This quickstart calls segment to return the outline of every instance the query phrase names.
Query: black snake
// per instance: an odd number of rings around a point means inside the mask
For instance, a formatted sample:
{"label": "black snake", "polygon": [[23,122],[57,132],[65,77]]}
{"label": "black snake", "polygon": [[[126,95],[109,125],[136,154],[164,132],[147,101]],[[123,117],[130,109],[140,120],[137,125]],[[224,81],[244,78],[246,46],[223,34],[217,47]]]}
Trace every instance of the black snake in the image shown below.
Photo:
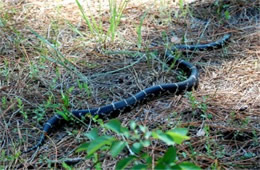
{"label": "black snake", "polygon": [[[145,101],[151,100],[151,98],[158,97],[167,94],[172,94],[177,95],[186,91],[191,91],[194,86],[195,88],[198,84],[198,78],[199,76],[197,68],[190,63],[186,61],[179,59],[175,59],[172,53],[177,50],[205,50],[215,48],[221,48],[230,37],[230,34],[225,34],[222,38],[214,42],[206,44],[190,45],[177,45],[172,48],[171,51],[167,50],[165,55],[168,59],[167,64],[171,65],[174,61],[176,66],[186,72],[188,76],[186,80],[179,82],[175,83],[163,84],[158,85],[149,87],[143,90],[132,96],[117,102],[96,108],[83,110],[76,110],[72,111],[72,115],[78,118],[85,117],[87,114],[103,116],[112,115],[117,115],[129,111],[134,108],[138,104],[142,103]],[[63,120],[63,116],[57,114],[52,117],[44,124],[43,129],[43,133],[40,138],[37,144],[25,151],[23,153],[29,152],[36,149],[41,146],[44,142],[46,135],[48,135],[53,127],[58,124],[59,121]]]}

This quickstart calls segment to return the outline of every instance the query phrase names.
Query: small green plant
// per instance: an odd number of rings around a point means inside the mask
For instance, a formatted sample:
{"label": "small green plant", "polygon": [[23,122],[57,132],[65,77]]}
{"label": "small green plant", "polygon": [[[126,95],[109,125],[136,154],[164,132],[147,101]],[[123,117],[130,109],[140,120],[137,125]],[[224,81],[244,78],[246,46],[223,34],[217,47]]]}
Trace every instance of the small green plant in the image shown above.
{"label": "small green plant", "polygon": [[256,131],[254,130],[252,131],[253,137],[253,142],[255,146],[258,146],[259,144],[258,136]]}
{"label": "small green plant", "polygon": [[209,154],[210,156],[212,152],[210,142],[210,127],[206,125],[205,125],[203,129],[205,133],[206,138],[206,142],[205,147],[207,151],[208,156]]}
{"label": "small green plant", "polygon": [[27,114],[25,110],[24,112],[24,105],[22,100],[18,97],[16,97],[16,100],[18,104],[19,111],[26,120],[28,119],[28,115]]}
{"label": "small green plant", "polygon": [[57,113],[61,115],[64,119],[68,121],[69,120],[74,118],[70,116],[69,108],[70,104],[69,97],[74,88],[75,87],[71,87],[65,92],[66,93],[62,92],[61,91],[62,101],[63,102],[61,110],[57,110]]}
{"label": "small green plant", "polygon": [[230,5],[224,3],[226,2],[222,1],[224,2],[220,1],[222,2],[218,1],[215,1],[215,2],[214,6],[215,5],[217,9],[216,13],[217,11],[217,16],[220,20],[221,19],[224,17],[224,19],[229,20],[231,17],[229,12],[228,9]]}
{"label": "small green plant", "polygon": [[38,65],[34,64],[35,63],[30,63],[30,73],[29,74],[30,78],[34,78],[37,77],[38,73],[39,75],[39,70]]}
{"label": "small green plant", "polygon": [[39,122],[43,119],[45,115],[45,110],[43,106],[42,108],[41,104],[37,109],[33,110],[33,113],[36,115],[32,118],[34,119],[38,120],[36,121]]}
{"label": "small green plant", "polygon": [[[0,111],[1,109],[5,109],[7,107],[7,99],[6,96],[4,96],[1,99],[2,106],[0,107]],[[0,87],[1,87],[1,83],[0,83]],[[2,107],[2,108],[1,108]]]}
{"label": "small green plant", "polygon": [[228,10],[227,9],[224,13],[225,19],[228,20],[231,18],[230,14]]}
{"label": "small green plant", "polygon": [[7,78],[9,74],[9,64],[8,60],[4,59],[4,66],[2,70],[1,68],[1,72],[3,76]]}
{"label": "small green plant", "polygon": [[45,115],[47,110],[54,110],[54,111],[58,110],[61,106],[60,105],[62,104],[58,104],[54,103],[55,99],[54,101],[54,95],[51,93],[48,98],[48,99],[45,103],[41,104],[34,110],[33,109],[33,113],[36,115],[32,118],[34,119],[38,120],[36,121],[39,122],[43,119]]}
{"label": "small green plant", "polygon": [[251,121],[249,117],[245,117],[247,118],[243,119],[241,123],[242,123],[241,127],[244,128],[248,127],[248,125],[250,122]]}
{"label": "small green plant", "polygon": [[206,102],[207,96],[205,96],[204,95],[203,100],[202,102],[197,100],[195,96],[191,93],[193,92],[186,92],[186,95],[185,95],[189,100],[191,104],[193,112],[194,111],[197,109],[198,109],[204,114],[201,114],[201,117],[205,119],[212,119],[212,115],[207,112],[208,106]]}
{"label": "small green plant", "polygon": [[80,90],[84,90],[84,91],[87,95],[88,98],[91,97],[91,91],[88,84],[84,82],[82,83],[78,80],[77,79],[77,84]]}
{"label": "small green plant", "polygon": [[19,156],[20,156],[20,152],[15,151],[12,153],[8,153],[4,150],[1,150],[0,157],[0,169],[4,169],[8,166],[12,166],[10,165],[14,164],[15,160],[16,162]]}
{"label": "small green plant", "polygon": [[[189,139],[188,135],[187,137],[188,130],[183,128],[175,128],[165,132],[163,132],[160,130],[149,131],[147,127],[140,125],[136,124],[134,121],[130,122],[129,127],[125,126],[122,126],[120,121],[116,119],[113,119],[108,122],[100,125],[106,130],[105,134],[100,135],[100,133],[97,128],[93,128],[86,136],[90,141],[80,145],[76,152],[81,152],[83,151],[87,153],[86,159],[91,159],[93,162],[96,169],[101,169],[101,163],[99,158],[108,154],[113,158],[117,158],[120,156],[127,155],[118,161],[116,165],[116,169],[129,169],[130,166],[132,170],[133,169],[150,169],[154,166],[154,169],[201,169],[193,164],[189,162],[185,162],[177,163],[177,154],[175,146],[176,144],[180,144],[184,141]],[[152,157],[143,151],[151,145],[151,140],[158,140],[164,143],[170,147],[165,151],[163,156],[159,158],[154,162]],[[112,133],[111,131],[117,135],[107,135]],[[128,154],[122,151],[126,150],[130,153]]]}

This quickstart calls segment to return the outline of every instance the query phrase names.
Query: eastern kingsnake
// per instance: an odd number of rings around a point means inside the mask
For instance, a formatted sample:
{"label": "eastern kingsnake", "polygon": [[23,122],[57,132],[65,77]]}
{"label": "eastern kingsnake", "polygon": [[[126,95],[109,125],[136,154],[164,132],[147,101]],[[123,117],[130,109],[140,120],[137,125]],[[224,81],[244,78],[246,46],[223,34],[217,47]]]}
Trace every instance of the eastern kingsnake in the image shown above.
{"label": "eastern kingsnake", "polygon": [[[149,87],[139,92],[138,93],[120,101],[96,108],[83,110],[76,110],[72,111],[72,115],[78,118],[84,117],[88,114],[91,114],[93,116],[97,115],[102,116],[111,116],[130,111],[132,109],[138,104],[142,103],[145,101],[151,100],[151,98],[158,97],[167,94],[172,94],[177,95],[186,91],[191,91],[193,87],[197,87],[198,83],[198,78],[199,74],[197,68],[190,63],[186,61],[179,59],[175,59],[172,53],[177,50],[205,50],[215,48],[221,48],[230,37],[230,34],[226,34],[220,39],[214,42],[206,44],[190,45],[177,45],[172,48],[171,51],[167,50],[165,54],[167,58],[167,64],[171,65],[175,61],[175,66],[181,69],[187,73],[188,77],[187,79],[181,82],[165,84],[158,85]],[[44,142],[46,135],[48,135],[53,127],[58,124],[59,121],[64,120],[61,115],[56,114],[52,117],[44,124],[43,129],[43,133],[40,138],[37,144],[25,151],[23,153],[29,152],[36,149],[41,146]]]}

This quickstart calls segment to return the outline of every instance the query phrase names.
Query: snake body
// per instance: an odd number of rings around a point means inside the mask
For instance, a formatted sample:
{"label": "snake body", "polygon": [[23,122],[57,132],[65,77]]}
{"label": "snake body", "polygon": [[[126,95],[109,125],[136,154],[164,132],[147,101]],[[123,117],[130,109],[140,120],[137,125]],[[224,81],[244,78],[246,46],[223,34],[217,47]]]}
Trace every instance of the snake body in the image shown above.
{"label": "snake body", "polygon": [[[194,87],[196,88],[198,84],[198,80],[199,76],[198,69],[193,65],[187,61],[180,59],[175,59],[171,52],[178,50],[206,50],[214,48],[219,48],[223,46],[230,37],[230,34],[225,34],[222,38],[214,42],[206,44],[190,45],[178,45],[174,46],[171,50],[167,50],[165,54],[167,60],[167,64],[171,65],[174,61],[177,67],[187,73],[188,77],[186,80],[179,82],[175,83],[163,84],[152,86],[140,91],[138,93],[120,101],[96,108],[81,110],[73,110],[72,115],[79,119],[86,116],[87,114],[91,114],[93,116],[97,115],[102,116],[114,116],[123,113],[128,112],[139,104],[145,102],[143,101],[148,101],[155,97],[158,97],[167,94],[172,94],[177,95],[182,93],[186,91],[191,91]],[[43,127],[43,133],[40,138],[37,144],[25,151],[23,153],[29,152],[38,148],[43,144],[46,137],[59,121],[64,120],[62,116],[58,114],[56,114],[46,122]]]}

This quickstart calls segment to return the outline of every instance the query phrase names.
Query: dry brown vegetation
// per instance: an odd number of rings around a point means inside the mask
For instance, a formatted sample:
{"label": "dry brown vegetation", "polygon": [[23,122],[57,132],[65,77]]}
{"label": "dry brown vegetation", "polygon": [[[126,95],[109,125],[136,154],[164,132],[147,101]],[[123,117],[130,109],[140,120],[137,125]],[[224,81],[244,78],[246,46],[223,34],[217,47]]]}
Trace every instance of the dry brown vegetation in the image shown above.
{"label": "dry brown vegetation", "polygon": [[[173,43],[180,43],[185,35],[186,44],[212,42],[226,33],[231,33],[232,37],[227,46],[219,50],[194,52],[181,56],[196,65],[200,70],[200,84],[198,89],[192,92],[192,96],[187,95],[179,96],[167,96],[138,107],[131,112],[118,116],[124,124],[128,124],[130,120],[134,120],[150,128],[168,129],[175,126],[189,128],[189,135],[192,139],[178,147],[180,161],[188,160],[203,168],[230,169],[247,168],[260,169],[260,73],[259,22],[260,18],[259,11],[260,7],[258,1],[239,0],[235,1],[220,1],[218,6],[215,1],[196,1],[186,5],[182,10],[178,4],[171,1],[131,0],[125,9],[114,40],[103,35],[91,33],[83,19],[75,2],[67,0],[61,1],[43,0],[0,1],[0,138],[0,167],[8,169],[25,168],[46,168],[51,166],[61,168],[60,160],[76,158],[84,158],[85,154],[73,152],[77,147],[86,140],[84,135],[93,125],[81,125],[68,124],[51,134],[43,146],[36,151],[25,154],[19,153],[37,142],[43,123],[50,117],[62,106],[61,94],[70,88],[75,87],[69,95],[70,99],[70,109],[75,109],[99,106],[118,100],[151,85],[166,82],[178,81],[178,75],[169,75],[158,61],[152,58],[146,59],[145,52],[158,50],[162,53],[167,39]],[[109,28],[109,16],[107,0],[82,3],[90,16],[103,23],[102,31],[106,33]],[[81,74],[70,71],[64,67],[43,57],[44,56],[53,57],[53,50],[37,38],[30,30],[33,30],[55,45],[60,52],[64,55]],[[155,142],[147,152],[157,158],[167,146]],[[138,35],[136,30],[144,13],[147,13],[142,26],[142,47],[138,49],[137,44]],[[108,156],[101,159],[103,168],[112,169],[117,161]],[[77,87],[77,83],[87,79],[91,94]],[[84,169],[93,167],[91,162],[82,160],[74,167]],[[130,55],[127,51],[139,51],[143,54],[136,56]],[[70,23],[81,32],[82,37],[67,24]],[[158,42],[158,47],[149,46],[153,42]],[[222,3],[227,6],[220,8]]]}

